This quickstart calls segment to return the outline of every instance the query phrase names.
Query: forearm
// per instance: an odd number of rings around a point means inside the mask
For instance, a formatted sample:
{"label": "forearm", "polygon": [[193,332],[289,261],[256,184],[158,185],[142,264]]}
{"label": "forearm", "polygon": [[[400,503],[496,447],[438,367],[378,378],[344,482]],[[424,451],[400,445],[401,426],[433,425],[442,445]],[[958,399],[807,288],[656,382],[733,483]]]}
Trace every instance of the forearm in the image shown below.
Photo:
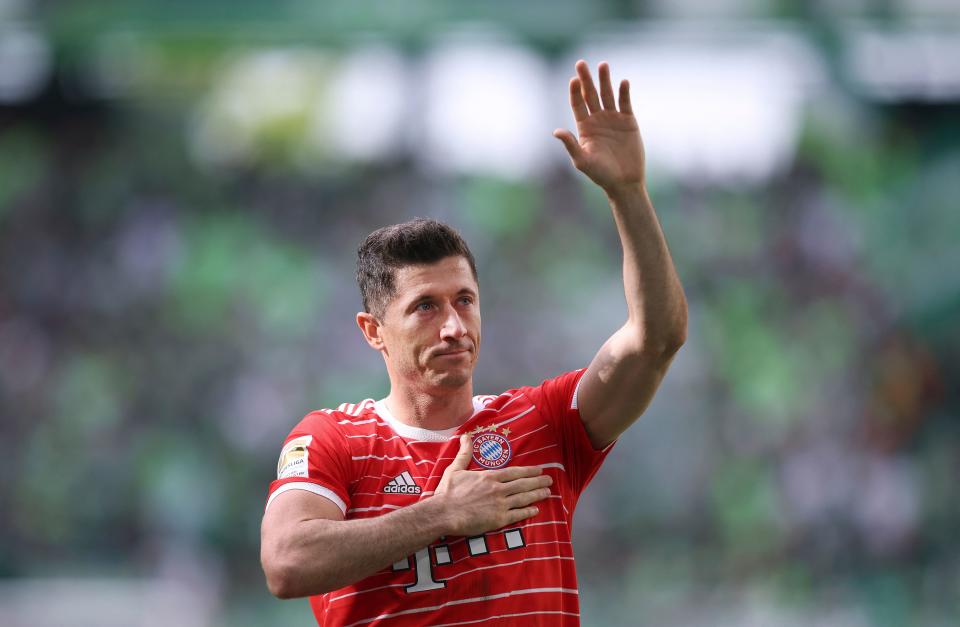
{"label": "forearm", "polygon": [[358,581],[423,548],[447,532],[447,523],[438,499],[430,498],[416,504],[373,518],[354,520],[309,519],[292,523],[286,532],[278,535],[271,545],[264,544],[262,559],[270,590],[283,599],[324,593]]}
{"label": "forearm", "polygon": [[644,350],[670,353],[683,344],[686,335],[687,315],[686,299],[659,222],[644,185],[639,183],[606,190],[623,248],[623,279],[628,312],[627,329],[635,333]]}

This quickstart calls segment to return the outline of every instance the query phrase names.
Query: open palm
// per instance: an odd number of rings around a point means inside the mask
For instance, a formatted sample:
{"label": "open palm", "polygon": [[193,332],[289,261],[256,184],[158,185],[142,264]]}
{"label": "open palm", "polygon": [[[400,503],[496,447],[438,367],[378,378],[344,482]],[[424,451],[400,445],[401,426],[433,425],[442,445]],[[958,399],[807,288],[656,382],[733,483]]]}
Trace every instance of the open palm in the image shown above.
{"label": "open palm", "polygon": [[576,63],[577,76],[570,79],[570,103],[577,126],[578,139],[569,130],[556,129],[553,135],[562,141],[576,167],[609,193],[624,185],[643,184],[645,174],[644,151],[638,126],[631,107],[628,80],[621,81],[619,89],[619,111],[615,101],[608,63],[599,64],[600,90],[598,94],[586,62],[581,60]]}

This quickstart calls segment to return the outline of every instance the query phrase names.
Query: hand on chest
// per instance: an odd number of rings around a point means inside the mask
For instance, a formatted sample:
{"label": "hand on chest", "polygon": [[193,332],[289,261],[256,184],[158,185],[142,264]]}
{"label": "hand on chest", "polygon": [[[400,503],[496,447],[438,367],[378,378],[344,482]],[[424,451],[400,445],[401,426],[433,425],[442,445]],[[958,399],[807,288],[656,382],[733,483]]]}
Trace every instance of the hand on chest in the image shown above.
{"label": "hand on chest", "polygon": [[[351,486],[352,514],[377,515],[410,504],[433,494],[444,472],[459,451],[459,438],[456,434],[437,441],[404,438],[393,431],[389,425],[381,425],[374,436],[351,440],[352,474],[355,478]],[[477,471],[496,470],[512,466],[538,466],[554,475],[556,492],[560,490],[559,475],[563,469],[561,450],[555,432],[543,418],[535,405],[519,403],[514,411],[488,409],[478,412],[463,427],[473,438],[469,469]]]}

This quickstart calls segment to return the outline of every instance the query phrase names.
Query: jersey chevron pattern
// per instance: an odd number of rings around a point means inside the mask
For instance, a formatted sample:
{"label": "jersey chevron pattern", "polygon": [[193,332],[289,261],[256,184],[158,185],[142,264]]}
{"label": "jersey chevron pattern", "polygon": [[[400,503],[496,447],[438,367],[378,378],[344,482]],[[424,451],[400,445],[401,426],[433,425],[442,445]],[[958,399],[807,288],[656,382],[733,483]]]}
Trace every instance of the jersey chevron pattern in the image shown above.
{"label": "jersey chevron pattern", "polygon": [[350,586],[309,599],[318,624],[327,626],[472,625],[579,625],[578,592],[571,541],[572,516],[580,494],[596,472],[612,445],[599,452],[593,449],[580,421],[576,393],[583,369],[542,382],[541,386],[520,388],[495,396],[474,396],[474,415],[459,428],[435,432],[399,423],[382,401],[367,401],[309,413],[289,434],[281,453],[277,479],[270,486],[267,504],[286,490],[307,490],[326,497],[340,507],[347,520],[379,516],[431,496],[459,448],[459,436],[467,430],[475,436],[470,470],[519,466],[539,466],[553,477],[552,496],[538,504],[539,514],[520,523],[476,537],[446,537]]}

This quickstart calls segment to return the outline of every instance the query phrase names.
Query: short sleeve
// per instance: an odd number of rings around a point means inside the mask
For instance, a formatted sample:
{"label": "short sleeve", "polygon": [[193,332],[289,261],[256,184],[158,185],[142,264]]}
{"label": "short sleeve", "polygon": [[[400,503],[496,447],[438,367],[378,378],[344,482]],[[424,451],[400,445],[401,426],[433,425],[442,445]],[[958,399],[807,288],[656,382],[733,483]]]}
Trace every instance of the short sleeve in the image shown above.
{"label": "short sleeve", "polygon": [[570,477],[575,491],[579,494],[589,483],[612,448],[614,442],[599,450],[593,448],[582,421],[577,400],[577,394],[580,382],[586,369],[580,369],[545,381],[539,386],[525,390],[540,409],[545,420],[552,424],[557,433],[567,473]]}
{"label": "short sleeve", "polygon": [[335,417],[331,413],[318,411],[309,413],[290,433],[283,443],[277,467],[277,477],[270,485],[266,507],[267,509],[275,497],[288,490],[305,490],[325,497],[337,505],[345,515],[350,501],[348,490],[351,464],[346,440],[338,428]]}

